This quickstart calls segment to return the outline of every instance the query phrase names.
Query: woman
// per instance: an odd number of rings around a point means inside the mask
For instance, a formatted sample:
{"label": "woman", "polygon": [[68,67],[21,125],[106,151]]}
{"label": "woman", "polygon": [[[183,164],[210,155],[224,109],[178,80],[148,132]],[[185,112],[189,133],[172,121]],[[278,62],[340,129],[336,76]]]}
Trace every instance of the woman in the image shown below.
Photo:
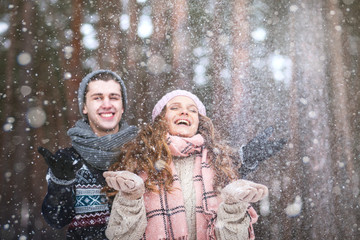
{"label": "woman", "polygon": [[108,195],[114,194],[110,188],[118,191],[114,200],[111,214],[106,233],[107,237],[113,239],[254,239],[251,222],[256,221],[257,216],[254,210],[249,206],[249,202],[256,202],[265,197],[268,192],[267,186],[244,180],[239,180],[231,156],[231,148],[220,144],[214,135],[214,130],[211,120],[206,117],[206,110],[201,101],[192,93],[182,90],[176,90],[167,94],[155,105],[152,115],[153,123],[142,128],[136,139],[124,146],[123,154],[115,164],[104,175],[108,184]]}

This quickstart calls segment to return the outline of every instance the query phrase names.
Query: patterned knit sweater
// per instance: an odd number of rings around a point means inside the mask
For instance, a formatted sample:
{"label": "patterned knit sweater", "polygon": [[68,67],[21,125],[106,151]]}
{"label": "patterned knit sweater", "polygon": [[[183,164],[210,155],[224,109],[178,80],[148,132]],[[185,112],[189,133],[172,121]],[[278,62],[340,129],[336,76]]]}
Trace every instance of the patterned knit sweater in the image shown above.
{"label": "patterned knit sweater", "polygon": [[[75,181],[68,182],[57,179],[49,173],[47,176],[48,184],[48,191],[43,202],[42,209],[43,217],[50,226],[60,229],[68,225],[67,239],[106,239],[105,232],[107,222],[110,214],[109,211],[110,207],[107,201],[105,194],[101,192],[102,187],[105,186],[105,180],[102,175],[103,171],[92,167],[84,162],[84,165],[77,173]],[[76,151],[72,148],[68,148],[67,151]]]}
{"label": "patterned knit sweater", "polygon": [[[143,198],[131,201],[124,198],[119,194],[117,194],[114,200],[107,230],[106,231],[106,236],[111,240],[116,239],[121,240],[126,239],[131,240],[136,239],[140,239],[144,233],[147,224],[146,217],[146,212]],[[246,212],[247,210],[248,203],[244,202],[239,202],[241,203],[230,205],[224,203],[220,204],[217,217],[216,230],[217,239],[248,239],[248,228],[250,223],[250,219]],[[180,179],[184,200],[185,210],[187,218],[187,224],[189,236],[188,240],[196,240],[195,197],[195,190],[193,184],[192,176],[194,164],[194,156],[184,158],[176,157],[173,159],[176,170]]]}

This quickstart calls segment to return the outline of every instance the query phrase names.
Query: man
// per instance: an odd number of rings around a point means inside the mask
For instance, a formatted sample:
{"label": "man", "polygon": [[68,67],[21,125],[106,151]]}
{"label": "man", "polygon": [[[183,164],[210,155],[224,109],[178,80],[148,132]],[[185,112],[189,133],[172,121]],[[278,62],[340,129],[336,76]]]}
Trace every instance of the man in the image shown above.
{"label": "man", "polygon": [[[124,120],[124,115],[127,103],[126,88],[121,78],[114,72],[107,70],[98,70],[87,75],[80,84],[78,92],[78,100],[80,113],[83,117],[68,132],[72,142],[72,147],[59,150],[54,155],[45,148],[39,147],[38,151],[45,159],[49,167],[47,176],[48,184],[48,191],[42,206],[42,213],[47,223],[51,226],[59,229],[69,225],[67,233],[67,239],[106,239],[105,232],[107,222],[111,208],[104,194],[100,191],[105,185],[105,180],[102,175],[115,160],[119,153],[119,148],[125,143],[133,139],[137,133],[137,127],[128,125]],[[243,164],[239,171],[244,175],[256,169],[258,163],[271,156],[281,149],[285,143],[283,140],[270,142],[267,138],[273,133],[271,126],[239,150]]]}
{"label": "man", "polygon": [[67,239],[107,239],[104,234],[110,209],[105,196],[100,190],[106,185],[102,174],[117,157],[121,146],[135,137],[137,133],[137,127],[127,125],[123,118],[127,103],[126,88],[121,78],[114,72],[107,70],[99,70],[89,74],[81,81],[78,93],[79,110],[83,118],[76,123],[75,127],[71,128],[68,132],[72,142],[72,147],[59,150],[54,156],[46,149],[39,146],[39,151],[44,157],[49,167],[47,176],[48,184],[48,191],[42,206],[42,213],[47,223],[54,228],[62,228],[68,224]]}

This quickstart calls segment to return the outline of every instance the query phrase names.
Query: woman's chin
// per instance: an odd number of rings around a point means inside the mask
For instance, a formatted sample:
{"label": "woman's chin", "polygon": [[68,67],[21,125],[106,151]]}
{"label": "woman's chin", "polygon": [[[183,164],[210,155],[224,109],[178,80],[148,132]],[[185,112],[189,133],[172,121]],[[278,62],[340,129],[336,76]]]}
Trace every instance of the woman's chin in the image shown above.
{"label": "woman's chin", "polygon": [[170,133],[171,135],[176,136],[188,138],[192,137],[196,134],[186,133]]}

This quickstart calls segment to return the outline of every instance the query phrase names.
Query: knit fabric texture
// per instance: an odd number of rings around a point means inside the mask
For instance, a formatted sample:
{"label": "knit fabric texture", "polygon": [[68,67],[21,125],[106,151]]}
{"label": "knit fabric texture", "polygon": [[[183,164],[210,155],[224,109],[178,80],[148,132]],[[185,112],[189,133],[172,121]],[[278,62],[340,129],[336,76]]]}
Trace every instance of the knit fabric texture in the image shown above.
{"label": "knit fabric texture", "polygon": [[74,148],[69,148],[68,151],[73,151],[77,161],[85,162],[82,168],[78,171],[74,182],[70,185],[63,185],[53,181],[53,177],[48,179],[48,191],[44,199],[42,206],[42,215],[47,223],[54,228],[59,229],[68,226],[67,234],[67,239],[107,239],[105,235],[105,231],[110,214],[110,206],[105,195],[101,190],[106,183],[102,174],[104,171],[97,169],[86,163],[76,151]]}
{"label": "knit fabric texture", "polygon": [[[196,201],[196,239],[214,239],[215,235],[215,227],[216,211],[220,201],[213,189],[213,180],[215,172],[210,166],[207,156],[207,149],[203,149],[204,140],[201,135],[196,135],[191,138],[183,138],[175,136],[170,136],[167,140],[170,150],[173,156],[187,156],[195,154],[195,162],[193,176],[193,182],[196,195],[195,197]],[[144,237],[141,239],[188,239],[188,233],[185,209],[183,195],[181,188],[180,180],[175,169],[173,162],[170,162],[170,167],[174,176],[173,191],[169,192],[164,190],[162,186],[159,186],[159,192],[146,192],[144,196],[148,222]],[[142,176],[145,180],[147,176]]]}
{"label": "knit fabric texture", "polygon": [[78,93],[78,98],[79,112],[83,119],[87,119],[86,115],[83,114],[83,108],[85,96],[85,92],[86,88],[89,83],[90,79],[96,75],[101,74],[110,74],[114,76],[114,80],[118,82],[120,82],[119,83],[121,87],[122,100],[124,111],[125,112],[127,104],[127,96],[126,87],[123,81],[119,75],[112,71],[108,70],[98,70],[90,73],[83,78],[79,86]]}
{"label": "knit fabric texture", "polygon": [[192,155],[188,157],[173,157],[173,161],[181,186],[183,196],[186,218],[187,225],[188,231],[188,239],[191,240],[196,239],[196,198],[196,194],[193,182],[193,175],[194,169],[195,155]]}
{"label": "knit fabric texture", "polygon": [[[172,192],[164,191],[163,187],[159,186],[159,192],[146,192],[140,200],[129,200],[123,197],[121,193],[116,194],[106,232],[108,239],[123,239],[125,240],[140,239],[185,239],[189,240],[222,239],[252,239],[253,233],[252,225],[256,220],[250,222],[252,215],[252,209],[247,202],[241,202],[229,205],[221,201],[212,188],[213,184],[214,171],[209,164],[206,151],[203,147],[203,139],[200,134],[190,138],[184,138],[168,135],[166,140],[173,156],[173,160],[170,165],[174,180]],[[148,179],[145,173],[140,175],[144,180]]]}
{"label": "knit fabric texture", "polygon": [[158,101],[153,109],[152,114],[152,120],[153,122],[157,115],[158,116],[164,107],[169,101],[175,97],[180,96],[185,96],[191,98],[195,103],[196,104],[200,114],[206,116],[206,111],[205,107],[198,97],[195,95],[185,90],[175,90],[171,92],[170,92],[165,95]]}
{"label": "knit fabric texture", "polygon": [[73,128],[69,129],[67,133],[69,137],[70,135],[72,145],[87,163],[96,168],[102,170],[107,170],[113,163],[117,161],[117,157],[119,156],[122,145],[130,141],[136,137],[138,131],[137,127],[129,125],[123,121],[118,132],[114,134],[110,134],[100,137],[99,137],[94,133],[89,125],[83,120],[78,120]]}

